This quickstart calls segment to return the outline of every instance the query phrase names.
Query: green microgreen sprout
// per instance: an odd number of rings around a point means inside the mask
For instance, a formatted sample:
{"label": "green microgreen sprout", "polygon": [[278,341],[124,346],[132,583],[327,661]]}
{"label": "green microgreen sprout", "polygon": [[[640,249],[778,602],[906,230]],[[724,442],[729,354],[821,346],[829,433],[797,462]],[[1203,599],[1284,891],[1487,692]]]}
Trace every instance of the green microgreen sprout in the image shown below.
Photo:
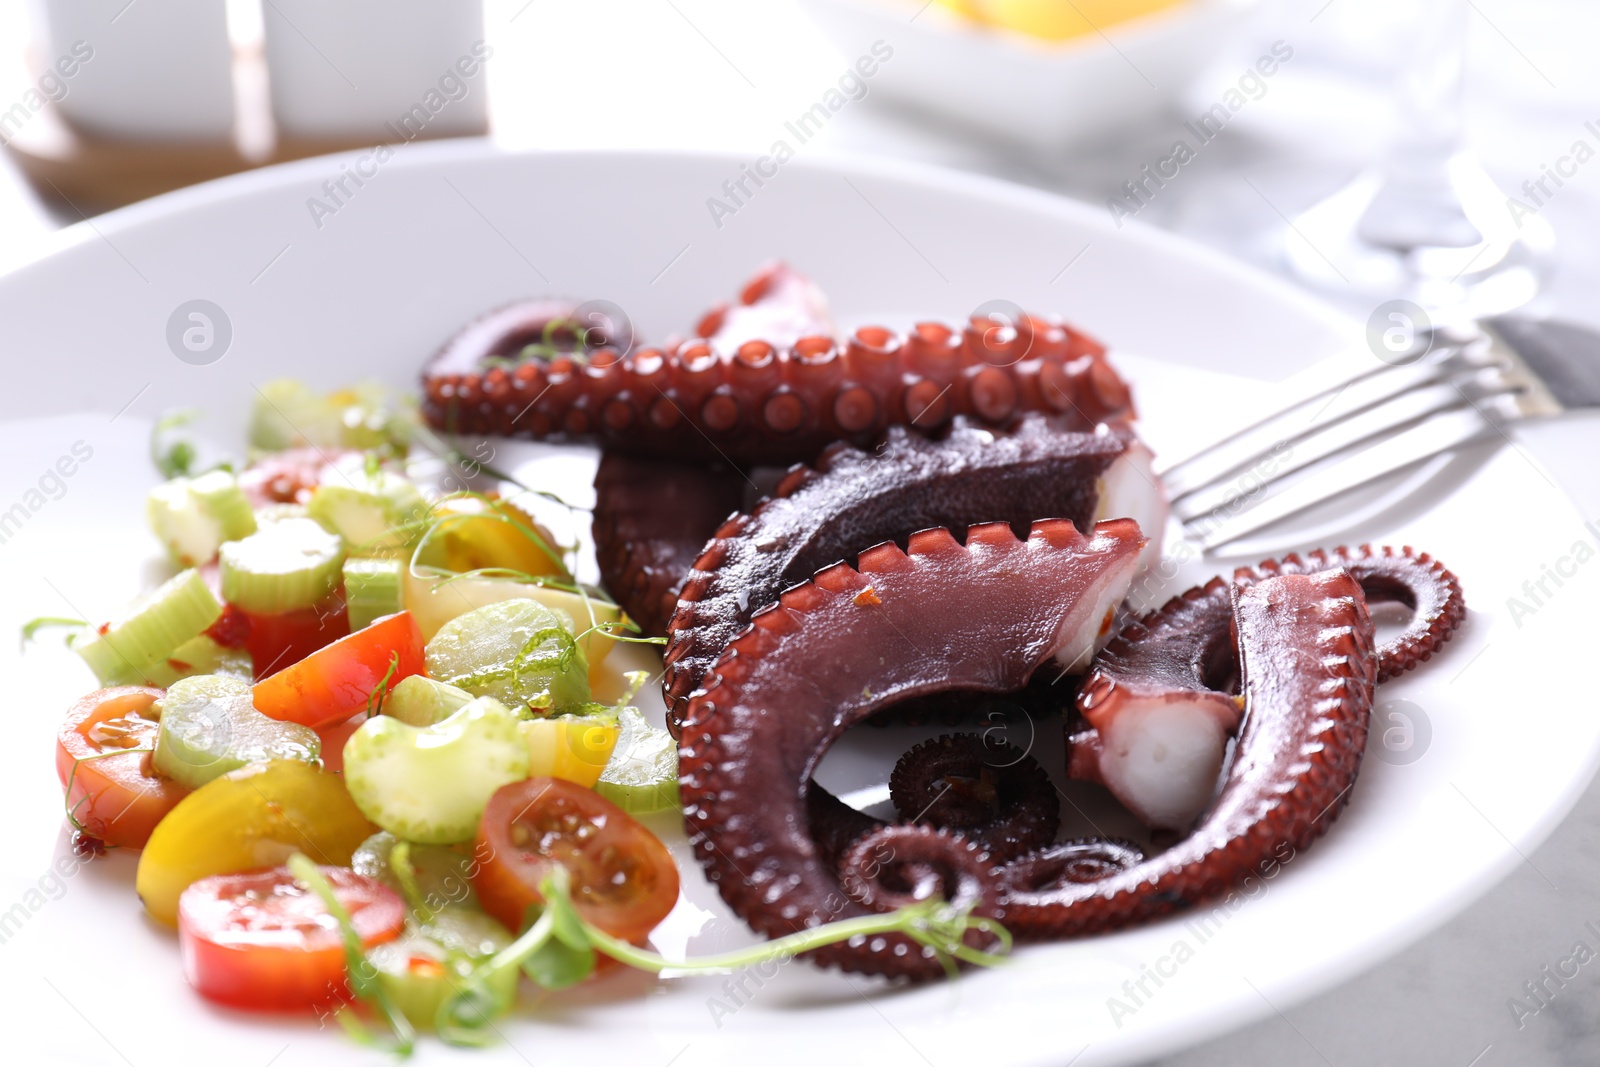
{"label": "green microgreen sprout", "polygon": [[90,625],[84,620],[62,617],[43,616],[32,619],[21,627],[21,644],[24,648],[35,640],[42,629],[61,628],[71,631],[65,636],[69,643],[72,635]]}
{"label": "green microgreen sprout", "polygon": [[[571,512],[591,510],[570,504],[555,493],[530,487],[509,473],[499,469],[484,461],[468,455],[456,446],[447,442],[427,426],[419,424],[415,429],[417,443],[425,450],[448,465],[463,468],[470,468],[503,483],[514,485],[520,490],[549,501]],[[452,405],[451,421],[454,422],[454,405]]]}
{"label": "green microgreen sprout", "polygon": [[[572,903],[569,875],[559,866],[539,884],[545,906],[529,909],[534,921],[516,941],[474,969],[440,1013],[440,1035],[451,1043],[480,1045],[487,1004],[491,1002],[489,979],[509,968],[516,968],[547,988],[564,988],[592,972],[596,954],[603,954],[628,966],[654,974],[728,973],[769,961],[783,961],[806,952],[861,937],[899,933],[932,950],[949,974],[955,975],[957,961],[979,966],[1001,966],[1012,947],[1012,937],[1000,923],[937,899],[924,900],[890,913],[862,916],[815,927],[751,947],[692,960],[672,960],[609,935],[583,920]],[[995,941],[995,952],[977,949],[965,943],[965,936],[974,930]]]}
{"label": "green microgreen sprout", "polygon": [[370,719],[376,715],[381,714],[383,706],[389,692],[390,684],[399,668],[399,657],[398,652],[391,652],[391,659],[390,664],[384,675],[369,693],[366,705],[366,718]]}
{"label": "green microgreen sprout", "polygon": [[[441,1039],[456,1046],[480,1047],[492,1041],[493,1021],[512,1006],[493,991],[508,971],[519,971],[547,990],[567,989],[591,975],[600,954],[646,973],[679,975],[733,972],[770,961],[781,962],[810,951],[859,938],[895,934],[904,936],[932,951],[949,976],[955,977],[957,962],[989,967],[1003,965],[1013,945],[1011,934],[999,923],[938,899],[920,901],[889,913],[866,915],[814,927],[750,947],[696,959],[674,960],[614,937],[586,922],[573,903],[570,875],[559,865],[539,883],[541,903],[529,908],[526,929],[513,943],[467,970],[453,986],[454,994],[442,1004],[434,1024]],[[342,1026],[359,1042],[406,1057],[415,1045],[414,1031],[383,990],[348,915],[316,864],[298,852],[287,862],[295,877],[319,897],[338,923],[345,950],[351,991],[383,1019],[391,1032],[385,1039],[374,1035],[347,1008],[337,1015]],[[425,925],[433,915],[418,886],[406,842],[398,842],[390,852],[390,867],[416,920]],[[988,951],[965,943],[968,933],[978,932],[994,944]]]}
{"label": "green microgreen sprout", "polygon": [[390,850],[388,862],[391,870],[400,886],[402,896],[419,924],[424,925],[433,921],[435,914],[422,895],[410,857],[410,842],[401,840],[396,842]]}

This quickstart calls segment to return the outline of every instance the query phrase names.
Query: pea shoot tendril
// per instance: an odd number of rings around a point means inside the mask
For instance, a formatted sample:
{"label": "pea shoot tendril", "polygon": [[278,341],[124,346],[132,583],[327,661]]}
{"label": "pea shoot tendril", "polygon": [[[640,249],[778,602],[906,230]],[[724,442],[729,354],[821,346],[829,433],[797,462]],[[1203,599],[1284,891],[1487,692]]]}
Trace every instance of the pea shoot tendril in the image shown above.
{"label": "pea shoot tendril", "polygon": [[[544,905],[530,908],[528,928],[511,944],[478,964],[459,982],[453,983],[453,995],[441,1005],[435,1023],[439,1038],[454,1046],[481,1047],[494,1039],[494,1021],[512,1006],[495,988],[503,988],[507,971],[519,971],[546,989],[562,989],[588,978],[600,954],[646,973],[679,975],[732,972],[770,961],[783,961],[816,949],[862,937],[900,934],[931,950],[952,978],[958,962],[987,967],[1004,965],[1014,943],[1009,932],[996,921],[935,898],[918,902],[890,913],[866,915],[818,926],[753,946],[697,959],[674,960],[611,936],[585,921],[573,904],[569,874],[559,866],[539,884]],[[297,854],[288,861],[296,877],[321,898],[339,924],[346,951],[352,992],[386,1021],[392,1032],[388,1041],[376,1037],[344,1010],[339,1021],[361,1042],[407,1056],[415,1043],[412,1028],[380,988],[347,913],[339,904],[321,871],[305,855]],[[415,906],[418,896],[407,853],[395,856],[406,898]],[[976,931],[992,943],[987,951],[967,944],[966,935]]]}

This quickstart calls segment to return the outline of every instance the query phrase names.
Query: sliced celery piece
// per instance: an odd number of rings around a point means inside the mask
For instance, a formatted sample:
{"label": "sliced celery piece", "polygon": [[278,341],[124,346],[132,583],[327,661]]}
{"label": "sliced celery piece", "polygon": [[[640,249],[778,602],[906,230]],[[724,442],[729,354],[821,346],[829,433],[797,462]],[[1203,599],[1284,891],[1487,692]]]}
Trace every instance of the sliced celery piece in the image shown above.
{"label": "sliced celery piece", "polygon": [[223,545],[220,554],[223,597],[245,611],[261,614],[277,614],[314,605],[328,595],[341,580],[344,552],[340,539],[309,519],[286,519],[263,528],[251,536]]}
{"label": "sliced celery piece", "polygon": [[528,598],[491,603],[448,621],[428,643],[425,652],[429,676],[480,696],[492,696],[515,709],[543,714],[588,702],[590,694],[587,659],[573,636],[570,619]]}
{"label": "sliced celery piece", "polygon": [[230,471],[216,470],[195,478],[176,478],[152,490],[147,498],[147,519],[152,530],[163,543],[172,559],[180,566],[198,566],[210,562],[224,542],[247,536],[256,531],[256,521],[248,500]]}
{"label": "sliced celery piece", "polygon": [[292,759],[310,763],[320,758],[320,739],[314,730],[298,724],[271,719],[254,708],[250,682],[217,676],[196,676],[176,681],[159,701],[160,727],[152,759],[157,771],[190,788],[197,788],[245,764],[274,759]]}
{"label": "sliced celery piece", "polygon": [[345,784],[361,813],[381,828],[412,842],[449,844],[471,840],[492,794],[501,786],[528,777],[528,753],[514,714],[493,698],[477,698],[444,721],[418,729],[385,714],[368,719],[348,740],[343,751]]}
{"label": "sliced celery piece", "polygon": [[254,399],[248,427],[248,438],[250,447],[270,452],[305,446],[332,448],[340,445],[342,421],[341,412],[328,398],[295,379],[277,379],[260,386]]}
{"label": "sliced celery piece", "polygon": [[419,675],[412,675],[403,679],[393,687],[383,705],[383,713],[415,727],[425,727],[444,720],[474,699],[473,695],[462,689]]}
{"label": "sliced celery piece", "polygon": [[376,619],[401,611],[401,561],[397,559],[348,558],[343,565],[343,575],[351,631],[362,629]]}
{"label": "sliced celery piece", "polygon": [[214,675],[252,682],[254,674],[252,660],[248,650],[221,645],[205,633],[180,646],[168,657],[149,668],[145,673],[148,684],[164,688],[183,678],[199,675]]}
{"label": "sliced celery piece", "polygon": [[[497,601],[459,615],[442,626],[426,645],[429,676],[479,695],[493,695],[526,716],[531,711],[542,714],[559,712],[588,702],[587,662],[581,643],[575,642],[573,620],[562,611],[552,609],[530,596]],[[442,596],[449,597],[448,584]]]}
{"label": "sliced celery piece", "polygon": [[668,731],[651,727],[637,708],[625,707],[619,713],[621,733],[612,756],[595,787],[597,792],[631,814],[645,814],[677,808],[680,804],[677,775],[677,745]]}
{"label": "sliced celery piece", "polygon": [[81,634],[72,640],[72,648],[87,662],[103,686],[146,683],[147,673],[173,655],[178,648],[202,633],[219,618],[223,609],[197,570],[185,570],[136,602],[127,612],[115,620]]}
{"label": "sliced celery piece", "polygon": [[313,492],[307,506],[308,515],[342,538],[352,556],[400,556],[419,538],[428,507],[417,487],[402,475],[383,469],[369,470],[361,465],[340,462]]}
{"label": "sliced celery piece", "polygon": [[289,519],[302,518],[310,518],[305,505],[290,503],[272,503],[256,509],[254,515],[258,528],[263,528]]}

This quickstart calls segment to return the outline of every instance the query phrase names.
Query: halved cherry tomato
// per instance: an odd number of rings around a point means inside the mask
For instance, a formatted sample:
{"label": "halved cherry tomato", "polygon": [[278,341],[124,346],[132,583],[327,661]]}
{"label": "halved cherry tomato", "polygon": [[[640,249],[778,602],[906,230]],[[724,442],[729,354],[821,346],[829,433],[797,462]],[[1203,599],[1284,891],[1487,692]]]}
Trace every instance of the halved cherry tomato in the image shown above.
{"label": "halved cherry tomato", "polygon": [[177,925],[180,896],[194,882],[216,875],[253,871],[283,863],[297,851],[334,866],[348,866],[357,848],[378,829],[367,821],[348,794],[342,778],[298,760],[275,760],[245,765],[196,789],[174,808],[158,826],[140,856],[134,887],[151,917],[166,926]]}
{"label": "halved cherry tomato", "polygon": [[404,678],[425,672],[424,640],[410,613],[404,611],[378,621],[319,650],[258,682],[254,688],[255,708],[273,718],[301,723],[316,728],[333,725],[366,708],[378,687],[386,681],[391,687]]}
{"label": "halved cherry tomato", "polygon": [[573,901],[581,916],[603,931],[623,940],[639,942],[675,907],[679,893],[679,874],[670,853],[660,840],[614,804],[582,786],[556,778],[536,777],[506,785],[493,794],[481,823],[473,855],[481,860],[472,881],[484,910],[511,929],[521,930],[528,907],[542,901],[536,886],[558,864],[571,875]]}
{"label": "halved cherry tomato", "polygon": [[[178,916],[180,947],[186,978],[206,998],[239,1008],[280,1011],[306,1008],[349,997],[345,957],[338,926],[315,893],[298,883],[286,866],[245,873],[217,875],[194,882],[181,894]],[[387,886],[342,867],[321,867],[337,898],[347,911],[365,947],[393,940],[404,929],[404,904]]]}
{"label": "halved cherry tomato", "polygon": [[79,700],[71,709],[58,734],[56,766],[67,795],[67,808],[86,833],[108,845],[142,849],[157,824],[190,790],[154,771],[148,751],[126,751],[152,748],[159,726],[151,705],[163,695],[162,689],[138,686],[124,686],[100,690]]}
{"label": "halved cherry tomato", "polygon": [[[246,630],[244,645],[251,654],[256,678],[265,678],[301,661],[350,633],[347,609],[342,588],[312,607],[273,615],[266,615],[238,611]],[[227,612],[238,610],[227,604],[223,618],[227,619]]]}

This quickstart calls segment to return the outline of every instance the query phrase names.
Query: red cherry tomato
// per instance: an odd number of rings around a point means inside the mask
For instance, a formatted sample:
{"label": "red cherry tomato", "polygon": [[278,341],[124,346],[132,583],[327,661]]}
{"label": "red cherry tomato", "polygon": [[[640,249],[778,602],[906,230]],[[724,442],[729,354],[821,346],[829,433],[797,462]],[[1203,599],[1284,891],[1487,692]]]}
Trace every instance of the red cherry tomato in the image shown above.
{"label": "red cherry tomato", "polygon": [[522,929],[528,907],[542,901],[536,886],[558,864],[571,875],[573,901],[580,915],[611,936],[638,943],[675,907],[679,893],[679,874],[669,851],[650,831],[611,802],[585,787],[556,778],[536,777],[506,785],[493,794],[480,825],[473,855],[481,860],[472,880],[484,910],[512,930]]}
{"label": "red cherry tomato", "polygon": [[[178,912],[180,947],[185,974],[192,986],[208,999],[240,1008],[283,1011],[308,1008],[349,997],[345,956],[338,928],[317,895],[298,883],[286,866],[251,872],[211,876],[192,883],[181,895]],[[392,940],[404,930],[404,905],[398,896],[382,884],[345,868],[321,867],[366,947]]]}
{"label": "red cherry tomato", "polygon": [[[265,678],[297,663],[350,633],[346,604],[341,589],[313,607],[272,615],[264,615],[239,611],[246,630],[244,643],[252,658],[256,679]],[[229,610],[237,610],[228,604],[224,617]]]}
{"label": "red cherry tomato", "polygon": [[154,771],[149,755],[158,731],[158,721],[150,706],[164,694],[160,688],[125,686],[100,690],[79,700],[70,710],[58,734],[56,769],[67,794],[67,808],[84,832],[112,847],[143,848],[156,825],[190,790]]}
{"label": "red cherry tomato", "polygon": [[392,687],[405,677],[425,672],[424,643],[421,632],[409,612],[402,612],[372,623],[258,682],[254,688],[254,706],[268,716],[317,728],[334,725],[365,709],[380,685]]}

